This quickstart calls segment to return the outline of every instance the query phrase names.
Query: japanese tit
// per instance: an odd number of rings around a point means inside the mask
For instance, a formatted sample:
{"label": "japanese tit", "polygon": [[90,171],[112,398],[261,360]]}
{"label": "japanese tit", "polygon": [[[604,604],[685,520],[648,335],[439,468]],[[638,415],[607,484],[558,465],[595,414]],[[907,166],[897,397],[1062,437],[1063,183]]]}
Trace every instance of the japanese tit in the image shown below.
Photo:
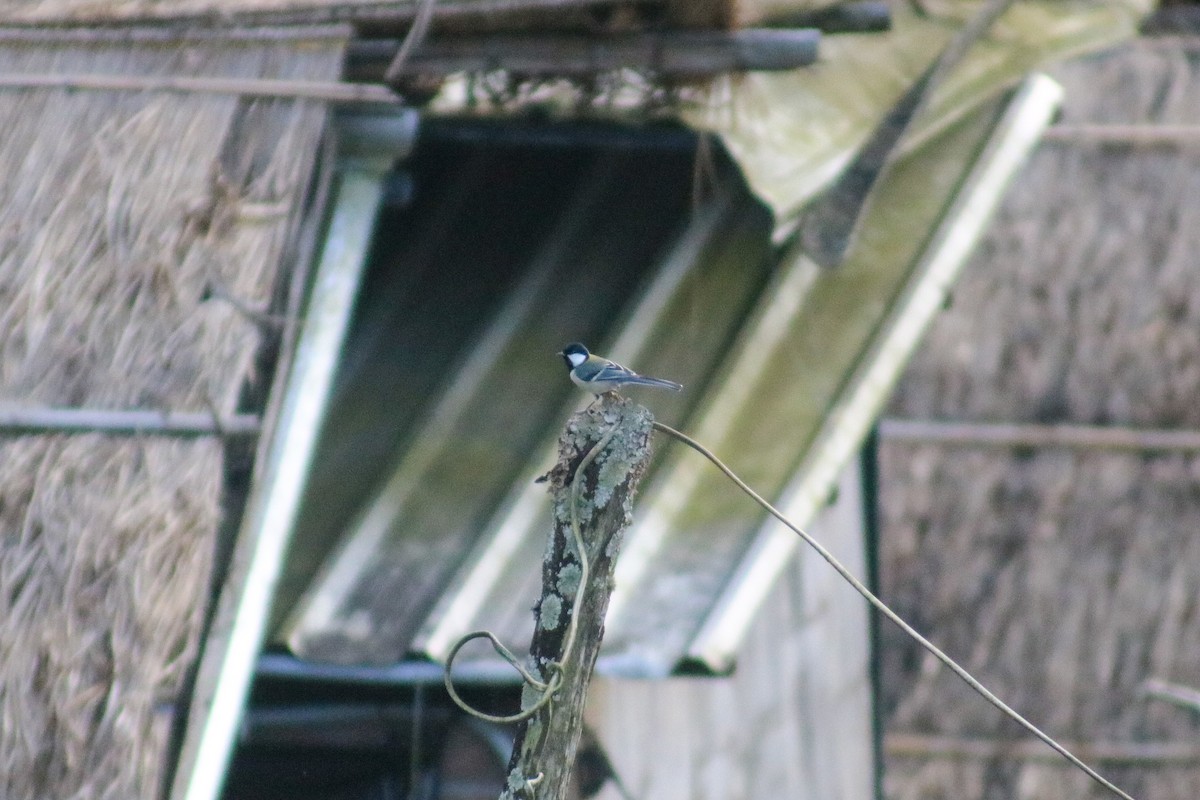
{"label": "japanese tit", "polygon": [[612,361],[590,353],[581,343],[570,343],[558,354],[565,360],[571,380],[578,386],[587,390],[597,396],[630,385],[643,385],[679,391],[683,388],[679,383],[663,379],[641,376],[629,369]]}

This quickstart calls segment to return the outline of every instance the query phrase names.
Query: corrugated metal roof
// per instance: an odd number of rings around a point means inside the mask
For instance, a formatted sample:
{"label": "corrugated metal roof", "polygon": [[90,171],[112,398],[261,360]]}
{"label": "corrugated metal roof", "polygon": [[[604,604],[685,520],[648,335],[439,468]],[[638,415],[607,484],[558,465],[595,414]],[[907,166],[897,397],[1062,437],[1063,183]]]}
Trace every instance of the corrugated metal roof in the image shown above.
{"label": "corrugated metal roof", "polygon": [[[680,314],[701,309],[692,300],[707,292],[718,312],[697,317],[698,348],[658,351],[673,363],[660,367],[697,388],[656,406],[662,419],[680,424],[711,369],[712,350],[729,340],[745,305],[766,275],[767,214],[755,204],[715,198],[690,222],[691,153],[678,148],[556,148],[435,141],[422,148],[407,173],[415,188],[413,206],[381,218],[382,236],[316,472],[283,602],[292,606],[285,628],[291,649],[305,657],[348,663],[389,663],[412,649],[419,630],[427,628],[449,582],[469,576],[463,559],[512,521],[507,510],[552,461],[552,438],[581,396],[565,378],[555,353],[566,341],[614,342],[616,332],[641,327],[644,342],[668,308]],[[519,559],[505,568],[537,573],[544,525],[533,540],[533,561]],[[746,253],[729,257],[734,243],[757,242],[757,265],[746,270]],[[717,285],[695,269],[696,255],[712,263]],[[518,601],[526,618],[534,596]],[[647,371],[661,365],[636,359]]]}
{"label": "corrugated metal roof", "polygon": [[[907,162],[875,211],[900,239],[872,237],[839,270],[823,271],[804,258],[773,250],[771,214],[748,194],[735,169],[718,157],[719,185],[694,202],[695,146],[676,132],[617,137],[607,145],[603,132],[521,144],[521,128],[496,127],[494,137],[451,125],[426,139],[395,179],[397,197],[411,196],[411,205],[384,210],[380,238],[282,592],[277,640],[301,658],[352,665],[389,665],[408,657],[442,659],[462,633],[488,627],[518,653],[529,639],[549,516],[544,489],[531,481],[553,463],[555,437],[571,411],[587,401],[566,379],[556,350],[576,339],[641,371],[684,382],[685,393],[640,396],[663,422],[695,433],[768,498],[803,496],[801,524],[815,513],[837,478],[825,462],[844,462],[865,430],[933,308],[913,301],[927,271],[931,231],[973,196],[973,168],[994,154],[993,138],[1005,135],[1006,99],[984,109]],[[690,660],[707,670],[727,669],[736,637],[710,635],[752,612],[753,598],[743,602],[745,576],[760,570],[769,582],[786,552],[774,547],[762,513],[693,453],[664,447],[645,483],[618,572],[600,669],[627,674],[666,675]],[[938,276],[930,291],[944,291],[952,271]],[[804,476],[829,474],[817,488]],[[898,319],[909,329],[896,339]]]}

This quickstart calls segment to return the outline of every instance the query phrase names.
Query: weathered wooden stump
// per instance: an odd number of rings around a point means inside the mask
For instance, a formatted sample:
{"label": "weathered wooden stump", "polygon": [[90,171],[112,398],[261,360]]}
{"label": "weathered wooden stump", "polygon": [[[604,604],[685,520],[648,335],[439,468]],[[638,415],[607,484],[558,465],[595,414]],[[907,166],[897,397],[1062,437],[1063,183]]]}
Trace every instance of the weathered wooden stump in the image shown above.
{"label": "weathered wooden stump", "polygon": [[[537,679],[554,687],[552,699],[523,723],[513,747],[507,783],[500,800],[561,800],[566,797],[580,735],[586,694],[602,639],[604,618],[613,586],[613,572],[625,530],[632,520],[632,499],[648,463],[652,416],[646,408],[611,394],[571,417],[560,438],[559,461],[547,476],[553,497],[554,528],[544,556],[542,593],[535,609],[536,625],[526,669]],[[522,709],[533,708],[545,693],[527,684],[522,696]],[[577,537],[583,542],[585,559],[578,557]]]}

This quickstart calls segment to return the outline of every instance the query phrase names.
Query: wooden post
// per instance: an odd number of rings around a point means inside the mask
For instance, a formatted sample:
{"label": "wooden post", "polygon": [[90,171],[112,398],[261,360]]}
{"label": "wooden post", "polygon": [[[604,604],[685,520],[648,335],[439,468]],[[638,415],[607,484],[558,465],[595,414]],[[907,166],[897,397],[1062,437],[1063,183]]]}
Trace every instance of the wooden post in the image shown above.
{"label": "wooden post", "polygon": [[[560,438],[559,461],[547,476],[553,497],[554,527],[543,561],[543,590],[535,609],[536,625],[526,668],[540,681],[559,684],[552,699],[523,723],[513,747],[507,782],[500,800],[564,800],[568,795],[570,777],[581,732],[585,699],[602,638],[603,624],[613,584],[613,571],[625,529],[632,519],[632,499],[649,460],[648,446],[653,418],[648,410],[623,398],[607,395],[589,408],[571,416]],[[542,693],[527,684],[522,696],[522,709],[529,709],[542,699]],[[576,545],[576,532],[584,545],[586,563],[581,563]],[[580,486],[574,487],[578,470]],[[572,615],[579,611],[572,628]]]}

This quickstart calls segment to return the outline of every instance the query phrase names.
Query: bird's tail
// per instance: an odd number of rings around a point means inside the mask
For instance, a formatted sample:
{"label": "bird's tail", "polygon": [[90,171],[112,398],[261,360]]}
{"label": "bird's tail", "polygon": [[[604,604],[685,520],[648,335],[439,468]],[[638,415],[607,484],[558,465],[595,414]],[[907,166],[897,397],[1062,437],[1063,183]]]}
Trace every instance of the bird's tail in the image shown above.
{"label": "bird's tail", "polygon": [[637,376],[625,382],[629,384],[650,386],[668,389],[674,391],[680,391],[684,387],[680,384],[669,380],[642,376]]}

